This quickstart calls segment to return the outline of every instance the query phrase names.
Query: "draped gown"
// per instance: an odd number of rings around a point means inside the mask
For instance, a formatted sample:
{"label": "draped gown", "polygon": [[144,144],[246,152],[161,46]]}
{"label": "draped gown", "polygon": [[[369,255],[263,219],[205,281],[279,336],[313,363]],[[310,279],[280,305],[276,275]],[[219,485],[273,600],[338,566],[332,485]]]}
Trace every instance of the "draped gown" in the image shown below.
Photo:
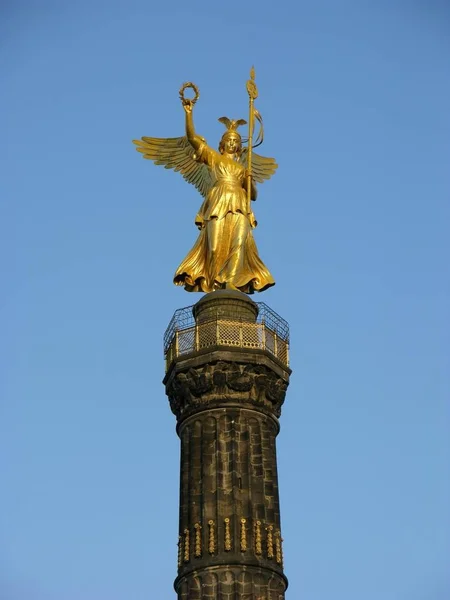
{"label": "draped gown", "polygon": [[243,186],[245,182],[245,167],[225,154],[221,154],[204,143],[196,152],[195,158],[198,162],[203,163],[210,169],[214,183],[207,195],[196,217],[195,222],[200,231],[197,241],[176,271],[173,282],[178,285],[184,285],[187,291],[209,292],[223,287],[227,284],[246,293],[265,290],[276,282],[259,256],[252,230],[257,224],[253,213],[249,205],[247,193]]}

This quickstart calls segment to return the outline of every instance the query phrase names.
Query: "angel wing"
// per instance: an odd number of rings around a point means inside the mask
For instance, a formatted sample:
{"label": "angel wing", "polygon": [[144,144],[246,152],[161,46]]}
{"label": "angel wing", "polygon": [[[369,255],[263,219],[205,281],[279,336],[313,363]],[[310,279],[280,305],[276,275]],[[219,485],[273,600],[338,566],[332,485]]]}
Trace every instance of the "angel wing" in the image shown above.
{"label": "angel wing", "polygon": [[214,183],[213,177],[210,171],[206,165],[195,160],[195,151],[185,136],[176,138],[162,138],[142,137],[141,140],[133,140],[137,150],[142,153],[144,158],[153,160],[156,165],[162,165],[167,169],[171,169],[180,173],[187,182],[194,185],[204,198]]}
{"label": "angel wing", "polygon": [[[270,178],[275,172],[278,166],[274,158],[264,157],[253,152],[252,153],[252,162],[251,166],[252,176],[255,182],[262,183]],[[244,148],[239,161],[247,168],[248,164],[248,148]]]}

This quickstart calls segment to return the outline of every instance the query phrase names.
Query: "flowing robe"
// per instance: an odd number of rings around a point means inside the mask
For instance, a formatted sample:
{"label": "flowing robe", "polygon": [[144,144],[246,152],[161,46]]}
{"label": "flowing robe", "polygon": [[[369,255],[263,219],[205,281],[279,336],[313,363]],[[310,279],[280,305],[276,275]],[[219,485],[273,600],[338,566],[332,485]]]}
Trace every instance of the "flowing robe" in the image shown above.
{"label": "flowing robe", "polygon": [[221,154],[204,144],[196,151],[196,160],[207,165],[211,171],[215,182],[209,191],[194,221],[201,231],[196,242],[175,273],[174,284],[183,285],[187,291],[199,291],[208,292],[225,287],[228,284],[246,293],[265,290],[275,283],[268,269],[260,259],[252,232],[257,223],[248,201],[247,193],[243,186],[245,182],[245,167],[227,155]]}

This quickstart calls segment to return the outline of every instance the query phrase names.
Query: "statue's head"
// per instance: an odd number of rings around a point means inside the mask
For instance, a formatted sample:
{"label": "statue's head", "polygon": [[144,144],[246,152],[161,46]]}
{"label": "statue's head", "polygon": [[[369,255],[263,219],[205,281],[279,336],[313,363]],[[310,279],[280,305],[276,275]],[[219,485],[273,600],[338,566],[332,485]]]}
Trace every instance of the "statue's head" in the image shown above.
{"label": "statue's head", "polygon": [[237,131],[237,128],[241,125],[246,124],[246,121],[242,119],[236,120],[231,120],[226,117],[222,117],[218,120],[227,126],[227,130],[222,137],[219,146],[219,151],[223,154],[240,154],[242,150],[242,139],[240,135]]}
{"label": "statue's head", "polygon": [[222,137],[219,146],[219,151],[223,154],[239,154],[242,150],[242,143],[241,136],[236,132],[226,132]]}

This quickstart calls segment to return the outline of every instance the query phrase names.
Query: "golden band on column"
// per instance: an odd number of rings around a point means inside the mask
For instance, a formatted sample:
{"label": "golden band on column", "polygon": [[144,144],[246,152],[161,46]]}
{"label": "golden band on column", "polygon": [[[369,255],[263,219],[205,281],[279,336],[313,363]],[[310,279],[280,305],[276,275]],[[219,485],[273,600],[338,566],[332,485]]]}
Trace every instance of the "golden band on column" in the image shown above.
{"label": "golden band on column", "polygon": [[246,520],[245,518],[241,518],[241,523],[240,542],[240,546],[241,552],[245,552],[247,549],[247,537],[246,524]]}
{"label": "golden band on column", "polygon": [[189,562],[190,558],[190,540],[189,529],[186,528],[184,531],[184,562]]}
{"label": "golden band on column", "polygon": [[275,536],[276,561],[277,563],[278,564],[282,566],[283,564],[282,545],[282,541],[281,534],[280,530],[277,530]]}
{"label": "golden band on column", "polygon": [[177,562],[179,569],[182,565],[183,561],[183,551],[182,547],[183,545],[182,541],[182,537],[180,534],[178,541],[178,545],[177,543],[178,549]]}
{"label": "golden band on column", "polygon": [[208,550],[211,555],[214,554],[215,550],[215,525],[214,520],[210,520],[208,521],[209,531]]}
{"label": "golden band on column", "polygon": [[225,533],[224,537],[225,547],[225,551],[231,551],[231,540],[230,525],[230,521],[229,517],[224,519],[225,527]]}
{"label": "golden band on column", "polygon": [[194,556],[197,558],[201,557],[202,553],[201,542],[201,530],[202,528],[199,522],[194,525],[195,533],[195,547]]}
{"label": "golden band on column", "polygon": [[266,528],[267,530],[267,556],[270,560],[274,557],[273,536],[273,526],[271,525]]}
{"label": "golden band on column", "polygon": [[255,528],[255,554],[257,555],[261,555],[262,553],[262,546],[261,525],[261,521],[256,521]]}

